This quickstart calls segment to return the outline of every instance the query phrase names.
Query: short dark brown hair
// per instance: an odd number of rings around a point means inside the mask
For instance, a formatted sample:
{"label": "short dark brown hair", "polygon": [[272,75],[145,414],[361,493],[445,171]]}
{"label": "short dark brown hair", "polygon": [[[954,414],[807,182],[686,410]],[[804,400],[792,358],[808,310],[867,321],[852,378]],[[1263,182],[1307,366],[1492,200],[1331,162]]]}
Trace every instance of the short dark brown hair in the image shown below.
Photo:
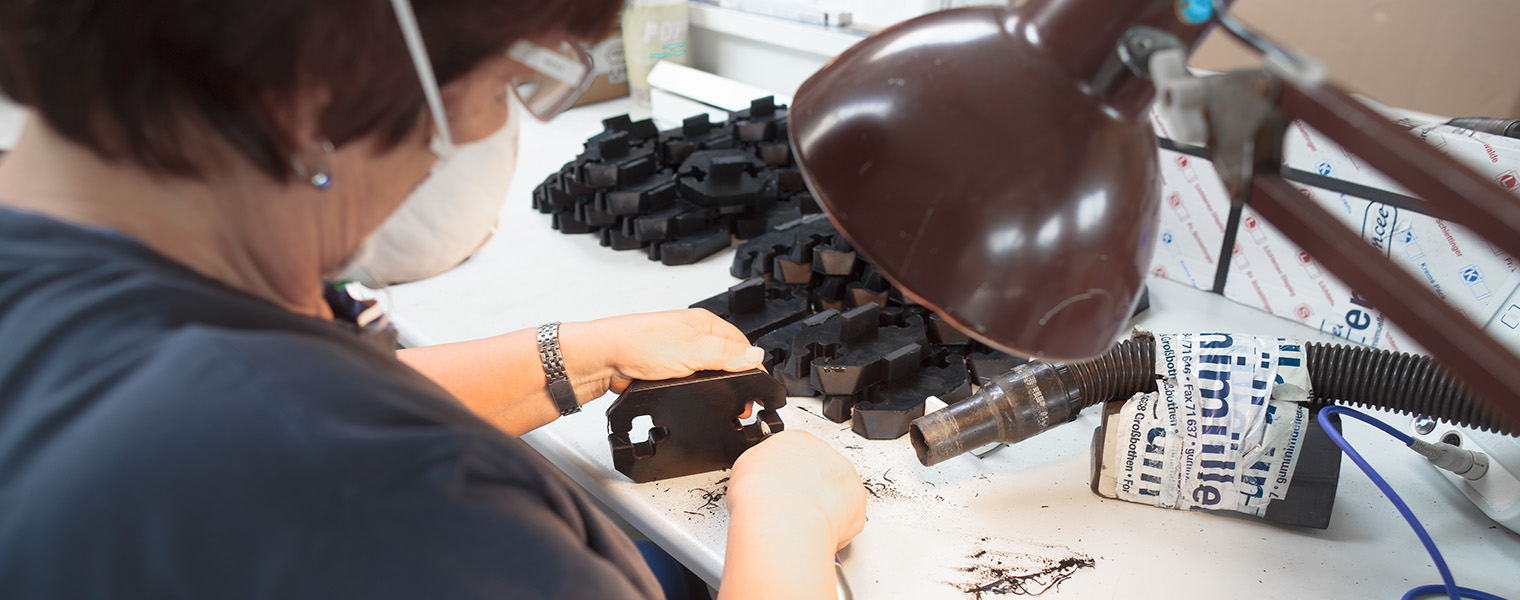
{"label": "short dark brown hair", "polygon": [[[376,133],[390,146],[421,130],[425,101],[389,0],[0,0],[0,92],[29,107],[59,133],[112,161],[128,160],[156,173],[195,177],[212,167],[186,149],[186,129],[194,120],[211,127],[262,170],[279,179],[289,178],[292,143],[274,120],[277,106],[308,86],[325,84],[332,93],[331,104],[322,118],[321,133],[337,145]],[[457,78],[516,40],[555,33],[591,41],[612,31],[622,0],[412,0],[440,86]]]}

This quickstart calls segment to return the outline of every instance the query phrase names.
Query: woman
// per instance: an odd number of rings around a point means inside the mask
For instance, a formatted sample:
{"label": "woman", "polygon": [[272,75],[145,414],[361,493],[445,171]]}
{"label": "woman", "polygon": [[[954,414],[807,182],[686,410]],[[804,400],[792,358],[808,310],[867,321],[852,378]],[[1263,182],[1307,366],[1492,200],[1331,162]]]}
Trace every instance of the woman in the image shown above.
{"label": "woman", "polygon": [[[561,325],[451,346],[394,352],[359,319],[361,310],[323,284],[454,145],[488,137],[506,121],[509,83],[540,118],[564,105],[545,75],[568,40],[593,38],[613,26],[617,0],[536,3],[502,0],[417,0],[415,19],[405,0],[0,1],[0,91],[34,111],[19,143],[0,163],[0,537],[0,586],[8,597],[648,597],[660,591],[629,541],[590,506],[576,487],[514,437],[632,380],[680,377],[699,369],[753,369],[760,358],[735,329],[703,311],[682,311]],[[730,525],[723,597],[832,597],[832,555],[863,527],[864,492],[850,463],[815,438],[787,431],[753,448],[733,468],[729,492]],[[558,350],[566,384],[551,363]]]}

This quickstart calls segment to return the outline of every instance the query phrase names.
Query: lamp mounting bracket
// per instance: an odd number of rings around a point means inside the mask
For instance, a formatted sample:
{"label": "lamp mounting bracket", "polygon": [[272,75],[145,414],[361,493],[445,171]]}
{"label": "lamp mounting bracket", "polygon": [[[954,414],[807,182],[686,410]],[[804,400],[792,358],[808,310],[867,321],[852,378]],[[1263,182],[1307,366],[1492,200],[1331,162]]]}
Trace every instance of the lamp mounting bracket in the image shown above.
{"label": "lamp mounting bracket", "polygon": [[[1210,158],[1232,200],[1222,247],[1233,248],[1242,211],[1252,189],[1251,180],[1256,171],[1279,172],[1282,164],[1282,141],[1288,122],[1276,105],[1283,83],[1279,75],[1264,69],[1238,71],[1197,78],[1187,70],[1185,52],[1179,48],[1151,52],[1148,72],[1158,92],[1157,110],[1171,125],[1172,138],[1180,142],[1205,145],[1210,150]],[[1213,289],[1223,293],[1230,255],[1225,253],[1218,265]]]}
{"label": "lamp mounting bracket", "polygon": [[1288,122],[1276,107],[1276,100],[1281,88],[1281,80],[1275,75],[1263,70],[1244,70],[1203,78],[1203,118],[1207,127],[1206,144],[1211,154],[1211,160],[1229,194],[1234,205],[1242,204],[1250,194],[1252,176],[1257,169],[1279,171],[1282,163],[1282,141]]}
{"label": "lamp mounting bracket", "polygon": [[1126,31],[1118,43],[1117,52],[1120,59],[1136,76],[1145,79],[1151,79],[1150,68],[1152,55],[1163,50],[1173,49],[1185,52],[1185,46],[1178,37],[1166,31],[1146,26],[1136,26]]}
{"label": "lamp mounting bracket", "polygon": [[[1275,75],[1263,70],[1246,70],[1203,78],[1202,115],[1211,162],[1230,196],[1231,204],[1222,248],[1235,249],[1243,208],[1251,193],[1253,175],[1259,170],[1265,173],[1280,173],[1282,168],[1282,142],[1288,122],[1275,105],[1282,81]],[[1231,255],[1223,254],[1216,269],[1213,291],[1224,293]]]}
{"label": "lamp mounting bracket", "polygon": [[[1236,71],[1196,78],[1186,67],[1186,54],[1180,47],[1159,49],[1149,53],[1146,73],[1158,92],[1157,110],[1172,126],[1172,137],[1179,142],[1205,145],[1211,151],[1211,159],[1234,203],[1242,204],[1249,193],[1251,178],[1256,168],[1280,169],[1282,154],[1282,136],[1288,123],[1275,106],[1282,88],[1281,76],[1264,69]],[[1131,29],[1136,40],[1143,39],[1144,32],[1134,33],[1145,28]]]}

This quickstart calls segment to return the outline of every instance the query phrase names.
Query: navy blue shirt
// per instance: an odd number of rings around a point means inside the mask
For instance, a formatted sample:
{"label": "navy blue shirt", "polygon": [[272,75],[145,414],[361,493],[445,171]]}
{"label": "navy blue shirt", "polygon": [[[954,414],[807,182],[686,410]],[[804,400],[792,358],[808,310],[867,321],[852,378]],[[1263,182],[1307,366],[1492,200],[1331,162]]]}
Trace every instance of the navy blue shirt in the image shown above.
{"label": "navy blue shirt", "polygon": [[630,541],[590,505],[575,485],[525,445],[480,420],[440,388],[361,336],[353,325],[298,316],[197,274],[120,235],[0,209],[0,594],[8,598],[110,597],[115,598],[599,598],[660,597],[659,588]]}

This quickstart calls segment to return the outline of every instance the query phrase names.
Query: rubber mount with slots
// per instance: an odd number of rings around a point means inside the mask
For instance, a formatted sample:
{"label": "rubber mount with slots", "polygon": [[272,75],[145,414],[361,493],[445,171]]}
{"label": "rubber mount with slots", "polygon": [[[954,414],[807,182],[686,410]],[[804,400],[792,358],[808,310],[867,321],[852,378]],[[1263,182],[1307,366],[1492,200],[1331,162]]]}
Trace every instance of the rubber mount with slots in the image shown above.
{"label": "rubber mount with slots", "polygon": [[[614,468],[635,482],[640,483],[730,468],[740,455],[772,434],[784,430],[784,424],[776,411],[787,403],[784,388],[762,370],[741,372],[703,371],[686,378],[662,381],[635,381],[608,408],[609,443],[612,451]],[[633,421],[640,416],[649,416],[653,424],[645,441],[632,442]],[[751,404],[755,404],[754,423],[745,423],[740,417]]]}
{"label": "rubber mount with slots", "polygon": [[806,189],[791,154],[787,132],[788,110],[769,97],[752,100],[750,108],[732,113],[726,123],[712,123],[706,113],[686,119],[681,127],[660,132],[651,120],[633,121],[626,115],[603,120],[604,131],[586,140],[584,152],[541,183],[532,194],[533,208],[551,216],[550,225],[564,234],[596,234],[601,245],[617,250],[644,250],[649,258],[670,265],[692,264],[728,248],[735,238],[746,240],[761,235],[775,225],[818,212],[818,207]]}

